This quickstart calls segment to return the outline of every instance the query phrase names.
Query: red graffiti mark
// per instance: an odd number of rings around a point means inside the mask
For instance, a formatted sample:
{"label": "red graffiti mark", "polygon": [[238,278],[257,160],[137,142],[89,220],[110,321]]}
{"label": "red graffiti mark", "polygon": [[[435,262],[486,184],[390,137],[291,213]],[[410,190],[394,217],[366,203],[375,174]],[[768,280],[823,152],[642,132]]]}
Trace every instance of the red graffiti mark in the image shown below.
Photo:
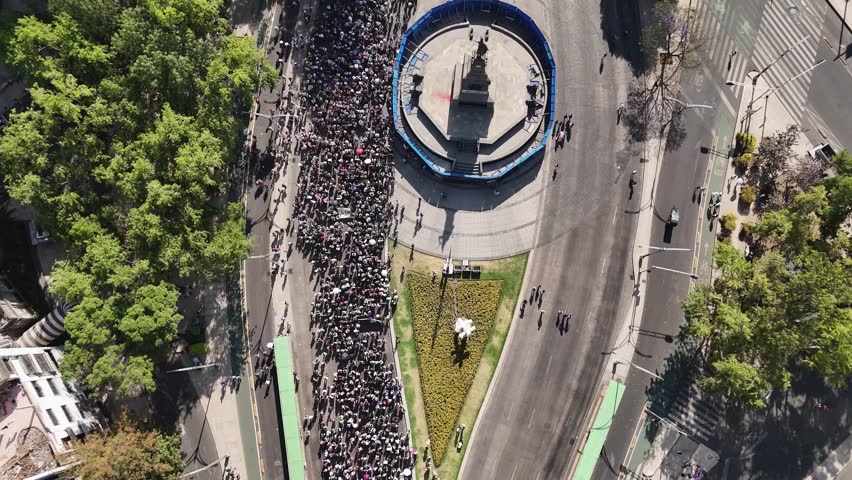
{"label": "red graffiti mark", "polygon": [[448,92],[434,92],[432,96],[450,103],[452,99]]}

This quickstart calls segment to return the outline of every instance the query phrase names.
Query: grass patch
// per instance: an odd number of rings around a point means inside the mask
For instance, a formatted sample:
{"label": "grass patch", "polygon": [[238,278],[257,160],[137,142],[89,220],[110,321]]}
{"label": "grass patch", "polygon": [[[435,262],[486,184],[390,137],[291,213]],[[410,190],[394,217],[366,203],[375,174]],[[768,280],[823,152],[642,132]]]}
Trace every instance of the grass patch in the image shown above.
{"label": "grass patch", "polygon": [[[453,445],[448,445],[443,454],[443,460],[437,472],[441,478],[457,478],[462,460],[467,448],[467,443],[498,362],[511,324],[527,263],[527,253],[518,256],[493,261],[473,262],[484,267],[480,280],[502,280],[503,284],[494,322],[480,362],[456,422],[467,426],[463,436],[463,449],[458,453]],[[431,277],[433,270],[439,275],[444,259],[418,253],[410,257],[410,250],[402,245],[394,246],[391,241],[388,248],[393,252],[391,286],[399,292],[399,300],[394,317],[394,326],[398,340],[397,353],[399,358],[413,444],[418,453],[418,471],[422,474],[424,466],[424,447],[429,437],[426,414],[411,317],[411,301],[407,283],[401,281],[400,274],[405,267],[406,275],[417,273]],[[454,438],[455,424],[451,431]]]}
{"label": "grass patch", "polygon": [[[453,433],[463,403],[477,370],[493,325],[503,284],[502,280],[468,281],[448,281],[412,272],[407,279],[416,345],[429,433],[434,449],[433,458],[436,465],[440,465],[448,446],[457,442]],[[471,318],[477,329],[466,339],[460,341],[453,329],[457,317]]]}

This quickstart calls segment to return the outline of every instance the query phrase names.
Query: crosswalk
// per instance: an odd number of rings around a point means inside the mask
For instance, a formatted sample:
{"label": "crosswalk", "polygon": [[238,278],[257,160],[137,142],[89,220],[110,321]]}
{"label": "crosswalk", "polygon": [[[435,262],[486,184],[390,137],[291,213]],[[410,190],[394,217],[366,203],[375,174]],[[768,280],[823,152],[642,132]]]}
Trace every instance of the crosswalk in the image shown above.
{"label": "crosswalk", "polygon": [[[712,71],[721,72],[726,78],[735,80],[744,79],[748,72],[751,41],[747,37],[754,28],[747,22],[741,22],[739,26],[734,25],[738,18],[733,14],[728,13],[729,8],[724,0],[700,0],[696,6],[698,26],[691,29],[698,32],[697,38],[705,45],[702,49],[705,63]],[[732,90],[738,94],[738,90]]]}
{"label": "crosswalk", "polygon": [[[769,86],[777,87],[815,64],[818,59],[818,50],[821,39],[822,23],[827,6],[826,2],[819,0],[700,0],[695,5],[698,20],[697,33],[708,41],[705,47],[705,59],[711,70],[723,72],[724,79],[749,84],[750,80],[746,75],[753,70],[761,70],[778,59],[762,76]],[[810,72],[791,82],[775,93],[780,102],[796,121],[801,121],[806,110],[810,83],[814,72]],[[740,87],[732,89],[737,96],[741,93],[751,94],[750,87]],[[797,46],[779,59],[783,52],[793,45]],[[755,91],[757,97],[765,91]]]}
{"label": "crosswalk", "polygon": [[721,414],[720,408],[712,401],[701,396],[696,386],[681,388],[675,391],[669,390],[664,390],[656,395],[656,399],[647,407],[653,414],[658,415],[687,433],[694,440],[707,444],[715,437],[715,433]]}

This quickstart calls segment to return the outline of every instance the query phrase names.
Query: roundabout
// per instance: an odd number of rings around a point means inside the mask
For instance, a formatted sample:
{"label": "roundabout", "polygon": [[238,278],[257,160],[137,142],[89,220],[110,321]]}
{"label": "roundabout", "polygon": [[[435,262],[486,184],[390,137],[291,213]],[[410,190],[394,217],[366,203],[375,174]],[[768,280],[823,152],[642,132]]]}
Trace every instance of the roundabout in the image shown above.
{"label": "roundabout", "polygon": [[431,9],[411,26],[403,37],[394,67],[393,94],[394,126],[406,145],[438,178],[467,183],[493,183],[530,161],[539,160],[553,127],[555,67],[547,40],[531,18],[516,7],[499,1],[468,1],[454,0]]}

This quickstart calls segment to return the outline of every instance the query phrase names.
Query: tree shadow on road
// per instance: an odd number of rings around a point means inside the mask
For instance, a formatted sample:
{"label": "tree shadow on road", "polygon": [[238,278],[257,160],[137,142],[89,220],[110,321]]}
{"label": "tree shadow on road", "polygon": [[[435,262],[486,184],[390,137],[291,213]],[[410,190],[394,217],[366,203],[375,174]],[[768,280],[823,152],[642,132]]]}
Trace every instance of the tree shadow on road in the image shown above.
{"label": "tree shadow on road", "polygon": [[[686,335],[686,324],[682,324],[679,334],[675,338],[675,350],[665,359],[662,371],[658,373],[661,378],[654,378],[645,392],[648,398],[648,409],[655,414],[664,418],[673,412],[680,393],[685,390],[692,391],[698,377],[698,361],[697,350],[694,344]],[[646,438],[652,441],[659,432],[660,422],[649,422],[646,427]]]}
{"label": "tree shadow on road", "polygon": [[[723,458],[728,457],[734,460],[731,478],[763,478],[796,479],[803,478],[811,472],[852,433],[848,415],[852,409],[852,400],[847,389],[837,390],[826,384],[823,379],[804,367],[794,367],[791,388],[785,392],[772,392],[765,409],[745,409],[731,405],[725,411],[724,421],[719,424],[719,436],[726,441],[719,445]],[[844,453],[840,452],[839,461],[844,462]],[[828,410],[819,407],[823,404],[827,405]]]}
{"label": "tree shadow on road", "polygon": [[607,43],[608,51],[612,56],[625,59],[630,65],[634,75],[639,76],[646,73],[648,63],[642,54],[641,45],[641,25],[639,8],[636,1],[614,0],[600,0],[600,14],[601,18],[600,25],[604,39]]}

